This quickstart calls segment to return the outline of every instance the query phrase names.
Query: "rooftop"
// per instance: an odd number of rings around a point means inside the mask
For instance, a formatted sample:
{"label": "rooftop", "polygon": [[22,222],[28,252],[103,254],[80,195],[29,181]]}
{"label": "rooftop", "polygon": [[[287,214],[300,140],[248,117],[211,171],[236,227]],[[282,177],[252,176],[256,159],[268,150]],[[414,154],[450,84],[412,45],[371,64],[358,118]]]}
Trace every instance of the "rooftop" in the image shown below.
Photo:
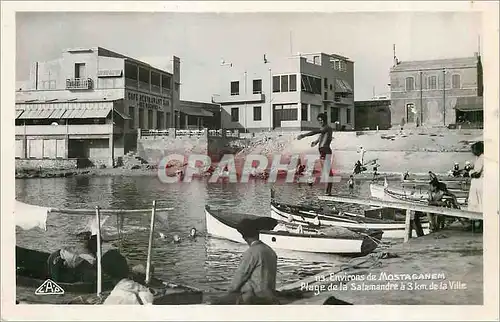
{"label": "rooftop", "polygon": [[474,56],[472,57],[457,58],[443,59],[431,60],[409,61],[402,61],[397,65],[390,70],[395,72],[399,71],[414,70],[429,69],[452,68],[459,68],[476,67],[478,62],[479,56]]}
{"label": "rooftop", "polygon": [[173,72],[164,70],[154,66],[149,63],[118,53],[102,47],[92,47],[88,48],[69,48],[64,50],[64,52],[74,53],[97,52],[98,56],[109,57],[119,58],[123,59],[139,64],[144,65],[153,69],[154,69],[171,74]]}

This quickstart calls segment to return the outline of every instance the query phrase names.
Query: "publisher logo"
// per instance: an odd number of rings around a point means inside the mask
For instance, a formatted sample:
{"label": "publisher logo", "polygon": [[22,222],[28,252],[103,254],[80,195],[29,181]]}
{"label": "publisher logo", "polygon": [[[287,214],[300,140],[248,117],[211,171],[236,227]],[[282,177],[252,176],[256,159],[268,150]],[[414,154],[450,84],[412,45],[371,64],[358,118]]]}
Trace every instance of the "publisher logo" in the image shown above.
{"label": "publisher logo", "polygon": [[62,287],[61,287],[56,283],[50,279],[47,279],[41,286],[36,289],[35,294],[36,295],[61,295],[65,293]]}

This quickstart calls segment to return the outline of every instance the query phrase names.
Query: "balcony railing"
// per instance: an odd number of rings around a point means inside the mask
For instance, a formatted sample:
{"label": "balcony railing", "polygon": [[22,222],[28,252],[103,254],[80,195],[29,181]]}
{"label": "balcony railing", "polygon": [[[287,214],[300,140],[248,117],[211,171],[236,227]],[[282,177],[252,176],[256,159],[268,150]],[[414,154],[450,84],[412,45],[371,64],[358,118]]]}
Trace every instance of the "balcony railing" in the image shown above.
{"label": "balcony railing", "polygon": [[353,99],[351,98],[339,97],[335,97],[333,101],[334,101],[335,104],[344,105],[352,105],[353,103]]}
{"label": "balcony railing", "polygon": [[212,98],[212,102],[218,104],[228,103],[249,102],[264,102],[265,100],[265,94],[259,93],[261,94],[252,94],[247,94],[234,95],[226,96],[213,96]]}
{"label": "balcony railing", "polygon": [[70,90],[79,89],[85,90],[92,89],[93,87],[93,80],[90,78],[69,78],[71,79],[66,79],[66,89]]}

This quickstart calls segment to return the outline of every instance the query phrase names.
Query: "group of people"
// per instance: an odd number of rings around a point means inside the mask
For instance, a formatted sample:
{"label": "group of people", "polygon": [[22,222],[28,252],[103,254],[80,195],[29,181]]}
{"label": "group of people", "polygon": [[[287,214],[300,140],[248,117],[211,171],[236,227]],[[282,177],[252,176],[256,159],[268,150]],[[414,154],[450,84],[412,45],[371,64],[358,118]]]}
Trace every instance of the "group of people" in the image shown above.
{"label": "group of people", "polygon": [[455,162],[452,170],[450,170],[450,174],[454,177],[470,177],[470,172],[472,171],[473,167],[473,165],[468,161],[466,161],[463,169],[460,169],[460,164],[457,162]]}

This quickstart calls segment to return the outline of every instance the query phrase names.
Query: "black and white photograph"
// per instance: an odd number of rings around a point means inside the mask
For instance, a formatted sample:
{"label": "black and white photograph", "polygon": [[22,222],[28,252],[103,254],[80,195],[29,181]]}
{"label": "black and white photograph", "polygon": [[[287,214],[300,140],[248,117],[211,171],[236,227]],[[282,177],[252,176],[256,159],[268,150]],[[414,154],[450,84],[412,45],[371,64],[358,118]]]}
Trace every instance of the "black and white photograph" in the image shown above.
{"label": "black and white photograph", "polygon": [[[349,10],[340,10],[342,2],[274,2],[233,2],[180,3],[118,1],[105,4],[63,1],[42,3],[2,2],[2,264],[2,307],[10,305],[2,319],[59,319],[90,315],[94,304],[110,310],[98,319],[166,319],[175,310],[178,319],[304,319],[401,319],[498,319],[498,2],[460,1],[404,4],[379,2],[380,6],[351,1]],[[229,313],[246,307],[249,314]],[[54,307],[44,317],[37,313]],[[367,310],[377,305],[377,314]]]}

